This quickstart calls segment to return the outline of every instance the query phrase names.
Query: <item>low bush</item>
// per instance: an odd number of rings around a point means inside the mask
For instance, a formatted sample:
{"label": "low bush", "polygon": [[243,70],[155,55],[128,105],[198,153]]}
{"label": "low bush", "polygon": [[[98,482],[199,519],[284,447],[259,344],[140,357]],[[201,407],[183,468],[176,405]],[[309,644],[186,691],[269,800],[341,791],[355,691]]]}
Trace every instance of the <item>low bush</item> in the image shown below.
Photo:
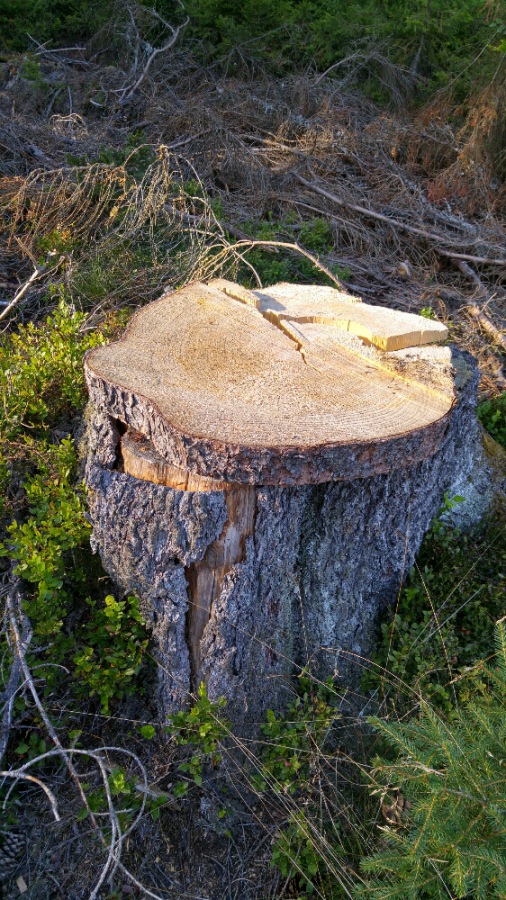
{"label": "low bush", "polygon": [[496,624],[496,666],[481,662],[467,676],[474,699],[454,709],[451,723],[424,701],[419,714],[408,722],[394,722],[373,718],[370,722],[393,752],[394,761],[382,758],[375,760],[374,774],[383,787],[383,797],[395,794],[392,809],[402,794],[404,814],[398,816],[398,824],[382,827],[383,847],[362,863],[363,871],[372,876],[355,894],[377,900],[420,898],[444,900],[449,897],[499,899],[506,895],[506,843],[504,839],[506,824],[504,749],[506,745],[506,618]]}
{"label": "low bush", "polygon": [[496,441],[506,448],[506,391],[495,398],[487,400],[481,403],[478,408],[478,416],[483,425]]}

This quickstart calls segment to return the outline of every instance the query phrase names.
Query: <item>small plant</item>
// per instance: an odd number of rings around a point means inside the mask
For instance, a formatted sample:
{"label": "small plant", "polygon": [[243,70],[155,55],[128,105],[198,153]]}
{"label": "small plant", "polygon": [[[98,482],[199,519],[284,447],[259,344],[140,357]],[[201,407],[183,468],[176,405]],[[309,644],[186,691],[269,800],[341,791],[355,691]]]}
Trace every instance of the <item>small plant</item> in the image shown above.
{"label": "small plant", "polygon": [[[214,768],[222,761],[220,743],[229,732],[229,724],[221,712],[226,705],[225,697],[220,697],[216,703],[209,700],[205,685],[202,681],[199,687],[195,704],[187,711],[181,711],[170,717],[166,730],[175,739],[177,744],[187,748],[189,756],[179,767],[179,771],[188,775],[197,786],[202,786],[204,767],[209,764]],[[175,796],[184,796],[188,789],[188,781],[177,783],[174,789]]]}
{"label": "small plant", "polygon": [[374,774],[382,784],[400,789],[409,802],[409,812],[405,822],[396,827],[383,827],[384,847],[363,862],[363,871],[372,876],[365,885],[356,889],[355,896],[365,896],[371,900],[391,900],[410,897],[444,900],[450,896],[463,900],[468,897],[493,899],[506,897],[506,844],[504,838],[506,826],[505,790],[506,702],[506,618],[496,623],[497,668],[481,662],[467,677],[477,682],[475,699],[456,709],[450,722],[424,701],[419,715],[408,722],[393,722],[372,718],[370,722],[395,754],[395,762],[376,758]]}
{"label": "small plant", "polygon": [[47,744],[45,740],[38,731],[31,731],[28,736],[15,747],[14,752],[25,762],[33,759],[45,753],[47,749]]}
{"label": "small plant", "polygon": [[271,864],[277,868],[285,879],[290,880],[297,878],[300,889],[310,895],[314,894],[315,888],[314,882],[325,867],[320,853],[314,839],[311,834],[311,828],[303,811],[292,813],[288,824],[278,835],[275,841],[272,853]]}
{"label": "small plant", "polygon": [[139,609],[139,600],[134,596],[128,596],[124,601],[118,601],[110,595],[105,598],[104,606],[97,606],[96,601],[88,600],[87,602],[92,612],[89,620],[82,629],[81,636],[84,646],[73,658],[78,690],[100,697],[102,713],[108,713],[111,702],[133,692],[136,677],[140,670],[148,641],[145,624]]}
{"label": "small plant", "polygon": [[[115,766],[110,773],[107,779],[108,788],[114,801],[122,802],[124,808],[115,810],[123,833],[129,828],[144,806],[144,811],[150,814],[154,821],[159,820],[160,810],[166,803],[169,796],[162,792],[146,792],[138,782],[138,779],[129,775],[123,767]],[[91,812],[99,815],[108,813],[108,801],[106,789],[102,786],[87,793],[86,798]],[[77,820],[84,820],[88,814],[88,810],[84,807],[79,815]],[[83,784],[85,790],[89,787]]]}
{"label": "small plant", "polygon": [[278,718],[272,710],[267,711],[267,723],[261,726],[261,731],[265,741],[262,749],[260,774],[255,777],[255,784],[258,790],[266,790],[268,787],[291,794],[308,792],[308,782],[317,759],[334,723],[340,717],[335,708],[335,692],[332,677],[321,683],[315,682],[304,672],[299,676],[297,695],[284,714]]}
{"label": "small plant", "polygon": [[506,391],[497,397],[483,402],[478,406],[478,416],[483,425],[496,441],[506,448]]}

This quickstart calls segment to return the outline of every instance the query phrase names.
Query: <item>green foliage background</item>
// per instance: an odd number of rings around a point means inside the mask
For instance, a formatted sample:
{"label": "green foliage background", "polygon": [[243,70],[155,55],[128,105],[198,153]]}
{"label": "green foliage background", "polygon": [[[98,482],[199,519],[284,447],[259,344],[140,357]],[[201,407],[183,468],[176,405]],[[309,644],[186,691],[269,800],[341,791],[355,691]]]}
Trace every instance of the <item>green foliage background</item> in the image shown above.
{"label": "green foliage background", "polygon": [[[358,49],[365,53],[371,44],[408,72],[416,64],[416,74],[422,78],[418,92],[424,95],[457,79],[456,91],[463,99],[476,82],[484,83],[497,62],[493,47],[500,45],[506,13],[504,0],[427,0],[366,0],[362,2],[342,0],[244,0],[240,4],[229,0],[186,0],[185,7],[190,19],[184,41],[206,60],[222,60],[231,73],[260,65],[278,74],[313,67],[322,70],[344,59]],[[115,2],[91,0],[56,0],[0,0],[0,36],[5,49],[22,50],[30,48],[28,33],[40,41],[81,43],[112,21],[119,29],[125,10]],[[171,0],[159,0],[155,7],[173,22],[181,21],[183,11]],[[377,80],[371,89],[378,99],[387,97]],[[364,76],[364,84],[374,73],[370,66]],[[473,64],[478,55],[481,61],[478,70]]]}

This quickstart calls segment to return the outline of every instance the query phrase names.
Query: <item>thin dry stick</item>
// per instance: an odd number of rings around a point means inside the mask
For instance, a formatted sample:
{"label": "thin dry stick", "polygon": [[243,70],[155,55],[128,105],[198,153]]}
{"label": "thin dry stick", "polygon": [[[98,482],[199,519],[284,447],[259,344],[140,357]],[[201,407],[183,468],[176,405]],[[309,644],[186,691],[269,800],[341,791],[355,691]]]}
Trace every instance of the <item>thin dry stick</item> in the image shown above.
{"label": "thin dry stick", "polygon": [[7,317],[13,309],[27,293],[33,283],[43,275],[46,271],[46,266],[35,268],[31,276],[16,293],[12,300],[0,314],[0,321]]}
{"label": "thin dry stick", "polygon": [[12,591],[8,593],[6,599],[7,609],[14,640],[15,650],[25,681],[28,686],[46,728],[56,748],[63,758],[76,785],[81,798],[88,812],[92,825],[100,830],[98,825],[88,804],[86,796],[80,782],[79,777],[66,751],[60,741],[35,688],[31,673],[25,658],[25,653],[18,627],[18,617],[23,623],[26,617],[21,607],[21,595],[17,584]]}
{"label": "thin dry stick", "polygon": [[[120,104],[127,104],[132,97],[144,81],[153,62],[158,55],[166,52],[174,46],[178,39],[181,33],[190,22],[188,15],[183,23],[176,27],[173,26],[165,20],[153,8],[146,10],[164,25],[170,32],[170,37],[161,47],[153,48],[141,73],[133,85],[123,89],[120,99]],[[134,15],[129,10],[132,20]],[[185,7],[180,3],[181,7]]]}
{"label": "thin dry stick", "polygon": [[[13,778],[28,781],[36,784],[41,788],[48,798],[54,817],[57,822],[61,821],[61,817],[59,813],[56,799],[54,795],[47,785],[41,780],[36,777],[23,772],[20,770],[0,770],[0,778]],[[8,798],[4,802],[4,807],[6,801]]]}

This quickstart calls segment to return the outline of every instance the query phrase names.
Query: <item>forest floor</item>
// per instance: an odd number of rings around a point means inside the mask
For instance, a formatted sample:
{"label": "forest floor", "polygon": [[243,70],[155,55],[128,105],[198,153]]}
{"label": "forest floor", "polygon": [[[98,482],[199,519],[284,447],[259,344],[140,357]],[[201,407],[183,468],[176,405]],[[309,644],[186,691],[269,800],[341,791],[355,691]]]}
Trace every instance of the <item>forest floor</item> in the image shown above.
{"label": "forest floor", "polygon": [[[380,108],[347,82],[310,74],[274,80],[264,73],[202,66],[190,55],[174,51],[135,86],[142,73],[133,59],[103,64],[103,47],[54,51],[36,44],[29,55],[6,54],[0,61],[0,200],[5,241],[0,252],[0,314],[4,328],[42,321],[63,294],[89,316],[86,327],[97,326],[119,310],[130,310],[189,279],[224,274],[259,287],[279,281],[332,281],[369,302],[436,317],[450,326],[452,341],[479,359],[482,397],[496,397],[506,388],[506,297],[505,188],[491,170],[483,146],[487,106],[459,126],[449,123],[444,94],[427,108],[413,112]],[[126,765],[122,748],[130,747],[148,769],[147,781],[172,797],[159,818],[147,815],[123,844],[122,860],[134,877],[112,866],[102,888],[94,889],[106,858],[91,826],[78,820],[79,798],[63,764],[55,762],[49,776],[64,814],[60,824],[51,825],[51,810],[38,788],[17,797],[17,826],[22,834],[23,854],[4,882],[5,897],[34,898],[128,897],[137,896],[259,900],[304,895],[291,876],[269,865],[279,825],[294,812],[285,791],[264,800],[234,760],[245,750],[239,739],[231,749],[227,774],[210,773],[206,792],[196,792],[192,802],[172,796],[175,750],[166,735],[149,741],[138,730],[157,718],[148,698],[128,701],[106,716],[86,705],[66,711],[89,751],[98,741],[113,770]],[[45,709],[59,716],[66,702],[45,693]],[[362,736],[347,723],[348,738],[360,758]],[[355,774],[343,770],[352,806]],[[128,783],[123,791],[129,802],[143,791]],[[128,777],[144,780],[134,766]]]}

